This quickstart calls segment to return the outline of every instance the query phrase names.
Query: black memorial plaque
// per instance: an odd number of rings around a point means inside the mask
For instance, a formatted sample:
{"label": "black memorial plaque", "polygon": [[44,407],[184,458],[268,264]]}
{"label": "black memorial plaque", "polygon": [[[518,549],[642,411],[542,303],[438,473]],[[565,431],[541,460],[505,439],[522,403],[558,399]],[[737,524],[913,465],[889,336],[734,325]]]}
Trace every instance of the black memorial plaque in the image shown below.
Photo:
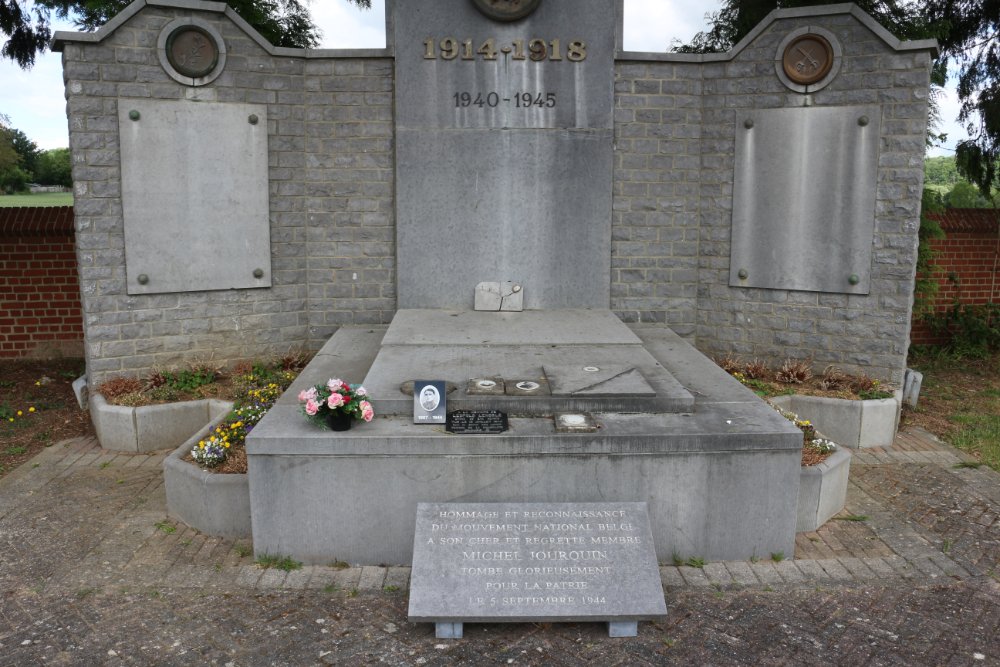
{"label": "black memorial plaque", "polygon": [[463,410],[451,412],[447,414],[446,430],[451,433],[458,434],[501,434],[508,430],[509,426],[507,414],[500,411],[467,411]]}

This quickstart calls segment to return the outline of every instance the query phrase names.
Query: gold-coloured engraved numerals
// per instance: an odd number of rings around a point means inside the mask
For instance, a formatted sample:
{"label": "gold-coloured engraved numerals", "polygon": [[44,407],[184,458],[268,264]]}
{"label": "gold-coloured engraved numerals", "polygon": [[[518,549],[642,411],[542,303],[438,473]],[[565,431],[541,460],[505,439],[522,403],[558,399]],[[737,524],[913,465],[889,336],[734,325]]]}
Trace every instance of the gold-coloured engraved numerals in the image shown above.
{"label": "gold-coloured engraved numerals", "polygon": [[548,41],[538,38],[527,40],[520,39],[514,40],[508,45],[497,46],[496,39],[490,38],[478,45],[471,39],[460,40],[451,37],[442,39],[429,38],[424,41],[424,59],[433,60],[441,59],[449,61],[458,59],[468,61],[479,59],[490,61],[497,60],[499,55],[508,56],[513,60],[550,61],[560,61],[581,62],[587,58],[587,45],[585,41],[577,40],[569,42],[564,51],[562,42],[559,38]]}

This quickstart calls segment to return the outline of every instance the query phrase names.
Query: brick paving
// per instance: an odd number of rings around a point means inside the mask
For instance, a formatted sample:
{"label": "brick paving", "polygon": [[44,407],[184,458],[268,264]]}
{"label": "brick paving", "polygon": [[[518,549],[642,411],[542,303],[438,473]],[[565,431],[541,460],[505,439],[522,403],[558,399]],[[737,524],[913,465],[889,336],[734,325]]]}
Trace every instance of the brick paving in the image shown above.
{"label": "brick paving", "polygon": [[0,483],[0,665],[155,664],[277,665],[340,664],[441,665],[445,664],[646,665],[668,664],[1000,664],[1000,473],[961,466],[966,457],[923,431],[901,433],[892,448],[854,451],[847,508],[817,532],[798,534],[794,558],[707,564],[702,568],[661,566],[670,616],[662,623],[642,623],[637,638],[611,640],[600,624],[468,625],[463,641],[435,640],[432,625],[406,622],[408,568],[310,566],[290,572],[261,569],[252,562],[249,542],[209,537],[167,518],[161,468],[165,454],[129,455],[102,451],[93,439],[72,440],[50,447]]}

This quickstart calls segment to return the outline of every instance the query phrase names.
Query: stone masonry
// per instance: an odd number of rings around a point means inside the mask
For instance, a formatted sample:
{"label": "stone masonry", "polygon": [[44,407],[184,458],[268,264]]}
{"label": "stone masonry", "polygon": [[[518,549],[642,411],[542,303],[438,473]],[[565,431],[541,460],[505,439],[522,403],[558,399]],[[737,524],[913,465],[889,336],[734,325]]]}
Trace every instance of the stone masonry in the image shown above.
{"label": "stone masonry", "polygon": [[[907,354],[916,252],[931,50],[897,51],[872,21],[850,5],[779,11],[725,57],[672,54],[623,54],[617,69],[613,308],[624,320],[665,322],[681,335],[694,336],[698,348],[711,355],[734,354],[779,363],[786,358],[811,359],[820,370],[829,363],[900,382]],[[845,48],[840,72],[829,86],[809,96],[813,106],[880,104],[883,110],[871,295],[865,296],[729,287],[735,141],[733,129],[744,110],[803,106],[805,96],[786,89],[774,74],[774,54],[785,35],[799,27],[819,24],[836,35]]]}
{"label": "stone masonry", "polygon": [[[57,34],[55,48],[63,53],[74,170],[77,241],[90,381],[196,361],[222,361],[318,348],[343,324],[389,323],[396,309],[393,101],[393,50],[299,50],[270,47],[224,4],[173,0],[138,0],[97,34]],[[776,11],[730,53],[703,55],[621,52],[616,62],[611,309],[625,321],[666,323],[709,355],[735,354],[776,364],[787,358],[811,359],[820,370],[829,363],[899,383],[906,363],[915,263],[929,69],[934,42],[900,43],[851,4]],[[267,104],[268,109],[272,288],[133,296],[127,296],[117,109],[131,98]],[[743,111],[759,109],[880,104],[882,115],[870,296],[733,287],[728,286],[734,173],[735,126]],[[176,82],[159,66],[156,44],[160,30],[173,19],[190,16],[207,21],[224,36],[228,59],[220,78],[196,89]],[[775,74],[775,51],[786,34],[802,26],[823,26],[843,44],[840,72],[828,87],[807,96],[786,89]]]}
{"label": "stone masonry", "polygon": [[[223,34],[229,54],[226,69],[219,79],[206,88],[188,88],[170,79],[158,63],[155,46],[161,27],[191,11],[148,3],[97,44],[65,43],[63,49],[73,167],[77,236],[85,319],[88,372],[92,383],[112,375],[196,361],[222,361],[319,347],[341,324],[390,322],[395,309],[392,142],[392,60],[359,52],[357,57],[311,59],[273,56],[220,4],[205,4],[208,10],[196,12]],[[117,107],[132,98],[256,103],[268,105],[271,244],[274,284],[270,289],[131,296],[126,294]]]}

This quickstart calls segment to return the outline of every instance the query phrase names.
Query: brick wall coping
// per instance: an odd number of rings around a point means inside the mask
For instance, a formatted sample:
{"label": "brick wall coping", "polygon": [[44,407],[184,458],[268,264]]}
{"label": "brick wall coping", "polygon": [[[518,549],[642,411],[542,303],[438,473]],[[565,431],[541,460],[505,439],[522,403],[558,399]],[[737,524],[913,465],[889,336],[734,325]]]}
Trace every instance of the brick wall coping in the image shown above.
{"label": "brick wall coping", "polygon": [[74,234],[74,218],[72,206],[56,206],[54,207],[6,207],[0,208],[0,237],[44,236]]}
{"label": "brick wall coping", "polygon": [[939,223],[945,232],[972,232],[997,233],[1000,226],[1000,211],[993,209],[947,209],[939,212],[926,214],[928,218]]}

